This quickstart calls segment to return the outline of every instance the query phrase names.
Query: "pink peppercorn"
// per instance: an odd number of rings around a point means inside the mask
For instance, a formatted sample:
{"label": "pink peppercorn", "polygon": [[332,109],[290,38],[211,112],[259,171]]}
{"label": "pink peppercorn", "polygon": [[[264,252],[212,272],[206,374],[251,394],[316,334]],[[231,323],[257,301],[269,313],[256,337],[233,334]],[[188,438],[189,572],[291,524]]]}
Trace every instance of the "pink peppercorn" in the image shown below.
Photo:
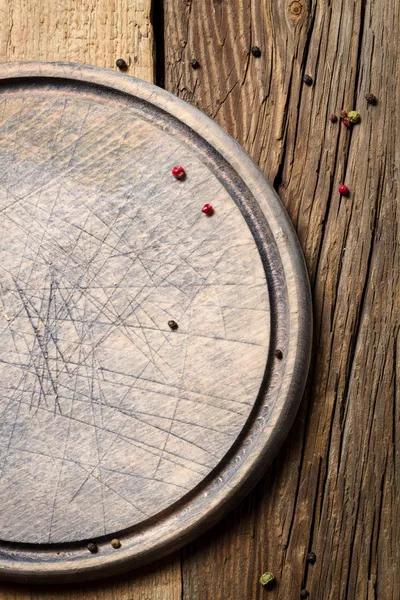
{"label": "pink peppercorn", "polygon": [[344,196],[348,196],[349,194],[349,188],[345,185],[343,184],[339,186],[338,190],[340,194],[340,195]]}
{"label": "pink peppercorn", "polygon": [[174,166],[172,169],[172,174],[175,178],[180,180],[184,178],[185,176],[185,171],[183,167],[181,166]]}
{"label": "pink peppercorn", "polygon": [[202,209],[202,212],[207,215],[211,215],[213,213],[213,209],[212,205],[205,203]]}

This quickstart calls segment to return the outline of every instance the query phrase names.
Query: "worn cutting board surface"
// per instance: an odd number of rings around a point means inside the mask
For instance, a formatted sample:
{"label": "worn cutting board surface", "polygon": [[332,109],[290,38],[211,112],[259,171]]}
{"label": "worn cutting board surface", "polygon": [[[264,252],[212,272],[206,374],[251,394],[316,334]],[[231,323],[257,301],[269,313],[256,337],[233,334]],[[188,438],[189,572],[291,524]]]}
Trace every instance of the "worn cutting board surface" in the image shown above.
{"label": "worn cutting board surface", "polygon": [[[268,183],[240,147],[202,114],[163,91],[141,81],[86,66],[43,63],[16,63],[1,66],[0,109],[0,504],[1,571],[6,577],[75,578],[102,575],[159,557],[205,529],[248,490],[272,458],[289,427],[301,395],[308,364],[310,329],[309,295],[302,259],[286,216]],[[170,172],[174,165],[183,165],[187,178],[178,182]],[[204,203],[212,203],[214,213],[207,217],[201,210]],[[87,541],[96,542],[99,551],[92,555],[87,549]],[[114,549],[109,540],[118,536],[122,548]],[[179,328],[172,330],[167,323],[173,319]]]}

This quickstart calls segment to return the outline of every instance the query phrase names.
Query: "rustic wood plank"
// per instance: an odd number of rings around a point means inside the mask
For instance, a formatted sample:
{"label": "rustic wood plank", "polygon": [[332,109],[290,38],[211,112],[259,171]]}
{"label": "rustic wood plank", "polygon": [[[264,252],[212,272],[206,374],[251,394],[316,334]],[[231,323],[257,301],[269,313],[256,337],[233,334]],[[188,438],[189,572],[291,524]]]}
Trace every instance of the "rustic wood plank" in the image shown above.
{"label": "rustic wood plank", "polygon": [[0,585],[0,599],[6,600],[133,600],[181,600],[181,592],[180,561],[178,555],[172,555],[171,557],[146,569],[121,576],[117,579],[96,582],[82,583],[78,585],[61,586],[42,586]]}
{"label": "rustic wood plank", "polygon": [[[0,7],[2,26],[0,33],[0,56],[2,61],[13,60],[68,60],[115,68],[115,59],[122,57],[130,63],[128,72],[152,82],[154,75],[153,33],[150,21],[151,0],[126,1],[122,0],[78,3],[73,1],[51,2],[28,2],[17,0],[10,2],[1,0]],[[0,584],[0,599],[5,600],[69,600],[73,598],[103,600],[121,599],[128,600],[134,597],[140,600],[179,600],[181,596],[180,558],[176,555],[155,566],[112,581],[77,586],[66,589],[56,588],[44,588]]]}
{"label": "rustic wood plank", "polygon": [[[247,501],[209,536],[186,549],[183,565],[183,597],[188,600],[262,598],[265,594],[257,579],[264,570],[273,570],[279,584],[268,593],[269,598],[298,598],[302,588],[309,589],[312,598],[337,599],[395,599],[399,588],[399,409],[397,397],[399,304],[396,297],[399,283],[398,185],[400,121],[398,117],[399,89],[396,76],[400,65],[400,55],[393,42],[399,35],[399,6],[394,0],[385,3],[385,8],[369,0],[344,6],[340,1],[255,2],[243,0],[202,4],[180,0],[171,0],[165,5],[166,85],[169,90],[197,105],[240,141],[274,182],[297,228],[312,276],[316,326],[313,365],[306,395],[293,432],[272,469]],[[351,131],[329,121],[328,114],[342,108],[360,110],[362,122]],[[337,186],[345,180],[351,191],[349,199],[339,198]],[[364,96],[370,91],[378,96],[378,106],[368,106]],[[316,564],[306,564],[306,553],[312,549],[317,555]],[[248,54],[253,44],[262,48],[260,59]],[[315,80],[310,88],[301,81],[305,73]],[[201,67],[193,71],[189,60],[196,57]]]}
{"label": "rustic wood plank", "polygon": [[0,0],[0,16],[2,24],[0,35],[0,56],[2,61],[33,60],[71,61],[116,69],[115,63],[118,58],[123,58],[128,64],[127,73],[149,81],[154,81],[154,37],[150,18],[151,0],[86,0],[80,3],[73,0],[62,0],[57,2],[20,0]]}

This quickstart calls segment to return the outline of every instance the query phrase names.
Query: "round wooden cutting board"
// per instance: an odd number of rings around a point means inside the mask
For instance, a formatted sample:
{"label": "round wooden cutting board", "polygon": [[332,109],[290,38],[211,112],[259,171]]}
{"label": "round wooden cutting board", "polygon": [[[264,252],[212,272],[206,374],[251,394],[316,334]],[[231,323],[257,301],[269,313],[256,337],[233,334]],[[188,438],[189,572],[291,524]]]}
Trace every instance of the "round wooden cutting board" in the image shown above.
{"label": "round wooden cutting board", "polygon": [[[133,567],[163,556],[206,530],[251,488],[275,455],[293,420],[305,384],[311,340],[311,315],[309,289],[302,256],[288,217],[269,183],[237,143],[200,112],[155,86],[109,71],[72,64],[10,63],[0,67],[0,577],[49,581],[99,577]],[[178,181],[170,172],[175,165],[183,166],[187,177]],[[201,212],[205,203],[213,204],[212,215]]]}

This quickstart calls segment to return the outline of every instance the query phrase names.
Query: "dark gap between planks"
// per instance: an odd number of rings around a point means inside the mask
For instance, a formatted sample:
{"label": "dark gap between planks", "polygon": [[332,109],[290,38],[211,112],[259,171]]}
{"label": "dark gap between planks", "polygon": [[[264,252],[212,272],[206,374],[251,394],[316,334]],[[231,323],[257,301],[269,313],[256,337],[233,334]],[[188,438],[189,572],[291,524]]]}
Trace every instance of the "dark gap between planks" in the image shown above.
{"label": "dark gap between planks", "polygon": [[153,28],[154,42],[155,50],[154,48],[155,56],[155,82],[158,87],[165,88],[165,47],[164,24],[164,0],[153,0],[151,12],[151,20]]}

